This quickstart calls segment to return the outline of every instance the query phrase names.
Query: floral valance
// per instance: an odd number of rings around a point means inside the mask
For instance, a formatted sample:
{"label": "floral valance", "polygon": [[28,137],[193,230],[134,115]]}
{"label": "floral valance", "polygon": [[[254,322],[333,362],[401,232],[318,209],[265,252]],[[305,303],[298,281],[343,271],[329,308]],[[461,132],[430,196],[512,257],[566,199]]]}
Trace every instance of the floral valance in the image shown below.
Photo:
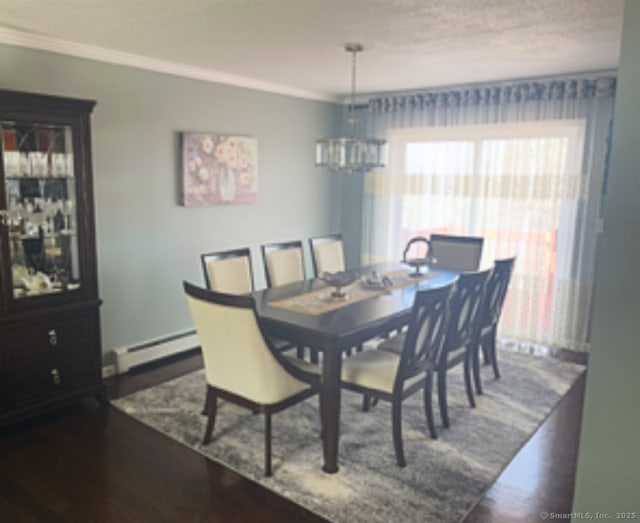
{"label": "floral valance", "polygon": [[424,91],[410,94],[395,94],[369,99],[369,113],[378,114],[436,108],[480,107],[487,105],[500,105],[533,101],[576,100],[596,98],[611,98],[615,95],[616,77],[607,76],[595,78],[578,78],[559,80],[517,82],[505,84],[474,86],[456,89]]}

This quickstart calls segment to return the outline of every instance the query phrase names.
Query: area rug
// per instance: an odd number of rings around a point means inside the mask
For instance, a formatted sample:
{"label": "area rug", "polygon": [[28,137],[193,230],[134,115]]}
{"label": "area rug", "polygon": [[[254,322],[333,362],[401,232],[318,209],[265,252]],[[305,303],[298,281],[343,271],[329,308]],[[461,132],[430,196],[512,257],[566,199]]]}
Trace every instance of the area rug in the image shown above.
{"label": "area rug", "polygon": [[[445,429],[437,422],[438,441],[428,437],[420,392],[404,402],[402,415],[404,444],[407,466],[401,469],[396,465],[391,432],[391,411],[388,403],[382,401],[368,412],[361,412],[361,396],[345,391],[342,396],[339,472],[331,475],[321,472],[322,454],[317,398],[312,398],[273,416],[273,478],[263,476],[263,417],[225,402],[220,402],[213,442],[206,447],[201,444],[206,419],[201,414],[204,398],[205,380],[203,371],[198,371],[113,401],[114,406],[159,431],[332,521],[349,523],[430,522],[457,522],[465,517],[584,370],[582,366],[525,354],[500,351],[501,380],[494,380],[490,366],[482,367],[485,393],[477,398],[476,409],[469,408],[465,395],[461,368],[451,370],[448,378],[450,429]],[[440,414],[434,401],[436,421]]]}

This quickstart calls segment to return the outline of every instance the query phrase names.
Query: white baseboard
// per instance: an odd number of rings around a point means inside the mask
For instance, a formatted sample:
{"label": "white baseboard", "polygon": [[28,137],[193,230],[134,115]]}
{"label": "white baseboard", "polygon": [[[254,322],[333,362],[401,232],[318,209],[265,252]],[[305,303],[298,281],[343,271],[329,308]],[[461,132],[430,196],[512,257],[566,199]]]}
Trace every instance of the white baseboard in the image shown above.
{"label": "white baseboard", "polygon": [[171,335],[163,338],[154,340],[128,347],[121,347],[114,349],[116,357],[116,370],[118,374],[124,373],[136,366],[151,362],[162,358],[197,348],[199,345],[199,341],[194,331]]}

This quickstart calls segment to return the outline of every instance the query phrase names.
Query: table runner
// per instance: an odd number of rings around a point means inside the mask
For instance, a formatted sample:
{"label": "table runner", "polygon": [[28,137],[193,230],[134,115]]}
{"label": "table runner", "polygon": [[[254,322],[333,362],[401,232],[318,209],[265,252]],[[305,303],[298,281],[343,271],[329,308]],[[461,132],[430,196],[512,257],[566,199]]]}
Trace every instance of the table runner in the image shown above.
{"label": "table runner", "polygon": [[318,315],[335,310],[359,301],[371,298],[438,276],[434,273],[423,273],[419,276],[408,276],[414,271],[398,270],[380,276],[381,280],[385,276],[391,280],[392,286],[384,288],[375,288],[367,287],[361,279],[341,289],[347,294],[345,298],[338,298],[331,296],[335,288],[330,286],[303,294],[272,302],[268,305],[308,315]]}

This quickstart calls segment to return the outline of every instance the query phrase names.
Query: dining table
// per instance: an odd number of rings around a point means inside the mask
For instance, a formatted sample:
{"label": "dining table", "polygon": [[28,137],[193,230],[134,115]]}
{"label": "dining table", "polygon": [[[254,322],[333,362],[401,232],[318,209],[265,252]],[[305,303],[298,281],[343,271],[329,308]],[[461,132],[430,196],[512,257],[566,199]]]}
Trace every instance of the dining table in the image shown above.
{"label": "dining table", "polygon": [[[320,386],[323,457],[323,472],[336,473],[339,469],[339,447],[342,362],[350,350],[407,325],[410,318],[415,295],[418,290],[434,288],[449,284],[457,278],[459,273],[443,270],[423,269],[417,276],[413,268],[403,264],[379,264],[346,271],[354,282],[342,289],[344,296],[332,295],[333,288],[319,277],[253,292],[259,317],[267,335],[280,339],[286,340],[296,346],[314,349],[321,354],[320,363],[321,382]],[[373,274],[378,280],[388,276],[388,286],[368,284]]]}

